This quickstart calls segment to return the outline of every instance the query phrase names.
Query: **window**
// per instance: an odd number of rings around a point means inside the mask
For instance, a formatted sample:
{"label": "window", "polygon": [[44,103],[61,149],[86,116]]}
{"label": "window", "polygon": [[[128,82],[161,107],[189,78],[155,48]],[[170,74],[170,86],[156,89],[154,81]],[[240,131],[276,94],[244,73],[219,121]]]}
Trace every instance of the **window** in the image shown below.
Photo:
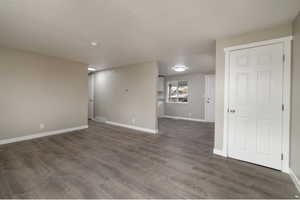
{"label": "window", "polygon": [[167,95],[167,102],[170,103],[188,103],[188,95],[189,97],[188,90],[188,81],[182,80],[178,80],[180,81],[176,81],[168,82],[167,91],[168,91]]}

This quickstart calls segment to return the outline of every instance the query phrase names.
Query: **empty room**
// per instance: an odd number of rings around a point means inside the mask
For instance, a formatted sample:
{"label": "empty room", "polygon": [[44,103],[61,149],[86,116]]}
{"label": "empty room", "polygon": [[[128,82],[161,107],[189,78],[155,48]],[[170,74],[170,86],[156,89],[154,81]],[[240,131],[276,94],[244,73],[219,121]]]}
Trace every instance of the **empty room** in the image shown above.
{"label": "empty room", "polygon": [[300,199],[300,0],[64,0],[0,0],[0,9],[0,199]]}

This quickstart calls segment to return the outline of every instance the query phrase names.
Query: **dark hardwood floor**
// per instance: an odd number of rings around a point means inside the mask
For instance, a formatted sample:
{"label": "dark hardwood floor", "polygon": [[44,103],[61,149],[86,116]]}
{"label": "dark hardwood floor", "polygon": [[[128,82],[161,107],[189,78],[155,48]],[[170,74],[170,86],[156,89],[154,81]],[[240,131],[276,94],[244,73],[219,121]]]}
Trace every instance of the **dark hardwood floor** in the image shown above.
{"label": "dark hardwood floor", "polygon": [[291,180],[287,174],[274,170],[231,159],[227,159],[213,155],[213,124],[166,119],[159,120],[160,135],[156,135],[134,131],[105,124],[90,122],[90,127],[86,130],[0,146],[0,192],[1,198],[294,198],[294,195],[299,195]]}

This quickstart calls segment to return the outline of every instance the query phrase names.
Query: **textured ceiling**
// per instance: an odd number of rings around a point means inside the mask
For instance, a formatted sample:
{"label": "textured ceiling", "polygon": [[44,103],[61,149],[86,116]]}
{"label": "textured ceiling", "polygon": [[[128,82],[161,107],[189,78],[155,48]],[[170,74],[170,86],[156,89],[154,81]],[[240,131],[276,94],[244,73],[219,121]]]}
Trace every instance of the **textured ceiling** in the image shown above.
{"label": "textured ceiling", "polygon": [[[189,65],[191,71],[208,72],[214,70],[215,39],[289,22],[295,17],[300,7],[300,0],[0,0],[0,46],[29,50],[42,54],[61,57],[89,64],[95,65],[100,69],[115,67],[123,65],[153,60],[158,60],[161,68],[161,73],[172,73],[169,69],[173,64],[182,63]],[[90,46],[91,41],[98,41],[100,46],[94,47]]]}

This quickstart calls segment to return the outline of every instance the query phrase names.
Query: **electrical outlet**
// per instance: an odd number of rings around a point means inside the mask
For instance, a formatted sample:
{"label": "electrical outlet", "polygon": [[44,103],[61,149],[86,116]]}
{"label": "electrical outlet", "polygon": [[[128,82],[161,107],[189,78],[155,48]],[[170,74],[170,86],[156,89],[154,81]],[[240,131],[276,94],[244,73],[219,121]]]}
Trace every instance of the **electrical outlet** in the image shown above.
{"label": "electrical outlet", "polygon": [[44,124],[40,124],[40,129],[44,129],[45,127],[45,125]]}

